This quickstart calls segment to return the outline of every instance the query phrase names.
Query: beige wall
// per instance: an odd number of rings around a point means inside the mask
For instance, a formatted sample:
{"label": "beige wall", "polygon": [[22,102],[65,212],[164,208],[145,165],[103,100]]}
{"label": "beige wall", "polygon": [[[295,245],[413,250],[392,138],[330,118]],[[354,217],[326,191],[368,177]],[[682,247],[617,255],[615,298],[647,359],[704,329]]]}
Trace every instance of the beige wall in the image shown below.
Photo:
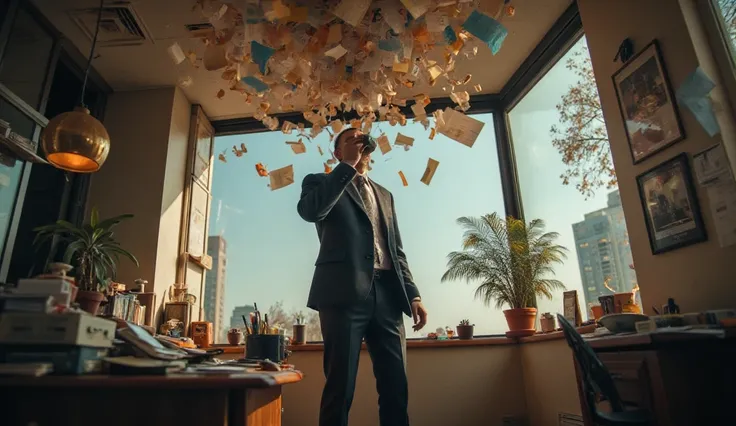
{"label": "beige wall", "polygon": [[[706,194],[702,188],[696,188],[709,238],[706,242],[655,256],[651,254],[643,214],[636,183],[636,176],[683,151],[692,154],[722,141],[722,135],[710,138],[688,109],[681,107],[680,113],[687,138],[635,166],[632,162],[611,77],[621,64],[611,62],[622,40],[627,37],[632,39],[638,51],[655,38],[659,40],[665,64],[673,87],[677,89],[691,72],[699,65],[718,83],[720,77],[711,62],[709,49],[700,31],[700,20],[692,6],[695,0],[624,0],[616,1],[578,0],[581,16],[589,47],[611,145],[635,265],[645,309],[665,303],[668,297],[674,297],[684,311],[736,307],[736,295],[732,283],[733,261],[736,257],[736,247],[721,249],[718,243]],[[722,130],[729,144],[733,144],[733,118],[727,102],[719,102],[719,115]],[[716,88],[713,95],[718,99],[720,88]]]}
{"label": "beige wall", "polygon": [[[181,192],[184,182],[189,124],[190,104],[178,87],[152,90],[117,92],[109,96],[104,123],[111,137],[110,155],[101,170],[93,176],[88,201],[88,207],[97,206],[103,218],[130,212],[135,215],[133,219],[121,224],[116,234],[122,246],[136,255],[140,263],[140,268],[122,259],[118,269],[118,282],[132,284],[136,278],[149,280],[149,290],[156,291],[159,304],[163,301],[168,287],[173,284],[175,276],[182,200]],[[196,295],[200,289],[194,289]]]}

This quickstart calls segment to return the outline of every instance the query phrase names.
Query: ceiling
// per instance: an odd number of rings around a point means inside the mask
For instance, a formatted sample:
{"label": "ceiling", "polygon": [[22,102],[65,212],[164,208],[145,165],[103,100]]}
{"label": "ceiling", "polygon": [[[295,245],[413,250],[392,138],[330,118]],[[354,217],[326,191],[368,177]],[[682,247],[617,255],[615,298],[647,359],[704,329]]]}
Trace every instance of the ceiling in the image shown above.
{"label": "ceiling", "polygon": [[[194,9],[195,0],[133,0],[129,2],[105,2],[106,6],[113,3],[130,3],[150,39],[139,45],[125,46],[99,46],[93,65],[115,91],[139,90],[177,85],[183,79],[191,79],[192,84],[182,89],[192,103],[200,104],[211,119],[235,118],[253,115],[254,105],[246,103],[242,95],[228,90],[230,84],[221,78],[222,71],[206,71],[202,67],[196,68],[186,60],[177,66],[166,51],[176,41],[185,52],[192,50],[201,56],[205,48],[204,43],[198,38],[192,38],[184,25],[206,22],[200,9]],[[505,16],[502,22],[509,32],[500,51],[494,57],[487,46],[479,45],[477,57],[457,63],[456,75],[472,74],[472,86],[479,84],[483,93],[498,93],[504,85],[573,0],[511,0],[515,10],[514,16]],[[33,0],[38,9],[69,39],[86,55],[91,45],[90,38],[71,17],[70,11],[100,6],[98,0]],[[417,85],[403,96],[426,92],[432,97],[448,97],[450,88],[439,80],[432,88]],[[225,89],[225,95],[220,100],[216,95],[220,89]],[[465,89],[474,94],[475,90],[469,87]]]}

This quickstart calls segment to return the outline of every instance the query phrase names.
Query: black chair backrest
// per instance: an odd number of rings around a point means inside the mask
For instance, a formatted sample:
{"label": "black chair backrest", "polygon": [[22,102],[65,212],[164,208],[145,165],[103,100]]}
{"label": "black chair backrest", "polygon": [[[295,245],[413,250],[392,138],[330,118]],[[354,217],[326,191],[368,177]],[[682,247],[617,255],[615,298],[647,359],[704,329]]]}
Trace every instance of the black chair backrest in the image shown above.
{"label": "black chair backrest", "polygon": [[589,409],[594,419],[598,394],[608,401],[613,412],[620,412],[624,411],[624,405],[615,386],[615,384],[610,374],[593,350],[576,330],[574,326],[563,316],[558,313],[557,317],[568,344],[572,350],[582,375],[582,385]]}

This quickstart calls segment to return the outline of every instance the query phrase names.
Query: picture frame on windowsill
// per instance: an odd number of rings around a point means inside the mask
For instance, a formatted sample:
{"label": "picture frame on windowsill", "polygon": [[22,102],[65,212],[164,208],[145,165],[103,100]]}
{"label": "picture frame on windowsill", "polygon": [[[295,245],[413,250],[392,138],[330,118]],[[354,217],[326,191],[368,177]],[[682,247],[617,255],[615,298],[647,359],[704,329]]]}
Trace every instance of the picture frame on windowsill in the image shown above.
{"label": "picture frame on windowsill", "polygon": [[708,240],[702,217],[699,204],[692,180],[692,176],[687,153],[682,153],[637,176],[637,184],[644,214],[651,250],[655,255]]}
{"label": "picture frame on windowsill", "polygon": [[624,124],[630,152],[634,165],[679,141],[684,140],[685,134],[674,94],[665,66],[658,41],[655,39],[626,63],[612,76],[621,116]]}

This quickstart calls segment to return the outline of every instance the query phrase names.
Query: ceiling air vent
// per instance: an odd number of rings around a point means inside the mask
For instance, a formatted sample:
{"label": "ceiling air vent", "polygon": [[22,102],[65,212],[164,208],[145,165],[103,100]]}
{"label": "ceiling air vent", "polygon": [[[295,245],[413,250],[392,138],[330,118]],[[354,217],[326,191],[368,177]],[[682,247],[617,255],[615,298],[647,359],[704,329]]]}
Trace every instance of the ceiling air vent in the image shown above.
{"label": "ceiling air vent", "polygon": [[191,37],[202,37],[206,36],[215,30],[213,25],[209,23],[198,23],[196,24],[186,24],[185,27]]}
{"label": "ceiling air vent", "polygon": [[[140,45],[153,39],[130,2],[114,2],[103,6],[98,41],[98,46],[123,46]],[[82,9],[69,12],[70,17],[80,28],[91,41],[94,35],[98,9]]]}

